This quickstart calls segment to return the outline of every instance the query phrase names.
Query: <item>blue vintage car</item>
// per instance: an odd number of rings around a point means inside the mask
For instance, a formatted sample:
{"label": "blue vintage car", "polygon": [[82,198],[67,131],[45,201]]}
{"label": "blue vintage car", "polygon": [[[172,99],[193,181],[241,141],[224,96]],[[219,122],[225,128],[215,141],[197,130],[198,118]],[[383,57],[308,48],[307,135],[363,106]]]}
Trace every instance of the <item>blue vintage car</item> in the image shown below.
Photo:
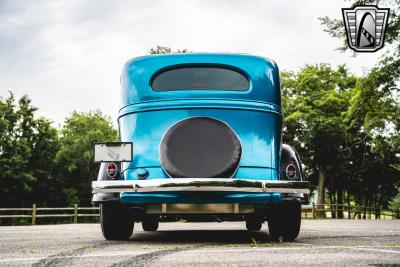
{"label": "blue vintage car", "polygon": [[144,231],[155,231],[158,227],[160,216],[172,217],[192,221],[212,220],[216,221],[233,220],[245,221],[248,231],[259,231],[263,222],[268,222],[270,236],[276,240],[293,240],[298,236],[301,220],[301,204],[308,204],[309,182],[304,181],[299,156],[291,146],[282,144],[282,117],[279,72],[277,65],[271,60],[256,56],[237,54],[190,53],[186,54],[152,55],[132,59],[124,66],[121,78],[121,105],[118,118],[120,143],[95,143],[94,148],[94,160],[101,163],[98,179],[92,183],[94,203],[100,203],[102,229],[104,237],[109,240],[128,239],[132,235],[134,221],[141,221]]}

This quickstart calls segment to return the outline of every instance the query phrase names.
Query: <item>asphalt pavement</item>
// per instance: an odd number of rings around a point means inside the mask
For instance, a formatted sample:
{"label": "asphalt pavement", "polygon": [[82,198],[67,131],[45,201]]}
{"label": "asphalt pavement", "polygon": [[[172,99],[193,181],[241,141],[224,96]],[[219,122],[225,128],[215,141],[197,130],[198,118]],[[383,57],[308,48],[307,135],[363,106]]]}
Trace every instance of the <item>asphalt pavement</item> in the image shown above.
{"label": "asphalt pavement", "polygon": [[303,220],[301,233],[297,241],[286,243],[272,242],[269,238],[266,223],[260,232],[247,232],[243,222],[204,223],[187,223],[181,222],[161,223],[158,232],[143,232],[139,223],[135,224],[134,236],[128,241],[107,241],[103,239],[99,224],[77,224],[30,226],[0,226],[0,266],[168,266],[322,266],[400,266],[400,220]]}

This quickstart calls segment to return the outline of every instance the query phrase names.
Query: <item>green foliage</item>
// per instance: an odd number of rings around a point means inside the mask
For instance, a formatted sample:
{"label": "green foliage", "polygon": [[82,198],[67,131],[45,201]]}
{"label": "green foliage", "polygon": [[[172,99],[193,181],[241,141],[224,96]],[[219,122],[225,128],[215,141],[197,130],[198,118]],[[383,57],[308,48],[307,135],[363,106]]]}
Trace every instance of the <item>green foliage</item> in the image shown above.
{"label": "green foliage", "polygon": [[391,199],[391,201],[389,203],[389,208],[392,210],[396,211],[400,211],[400,189],[399,187],[397,195]]}
{"label": "green foliage", "polygon": [[[325,183],[325,177],[330,176],[329,181],[336,179],[338,171],[342,168],[342,164],[348,152],[346,148],[346,141],[348,137],[346,126],[343,122],[345,114],[349,106],[349,101],[352,89],[357,82],[357,78],[349,74],[344,66],[339,66],[336,70],[325,64],[315,65],[316,66],[309,65],[300,70],[298,73],[288,72],[282,73],[282,78],[283,106],[285,114],[283,141],[291,144],[300,152],[306,166],[306,172],[311,179],[314,185],[320,184],[324,192]],[[324,202],[324,195],[320,195],[319,202]]]}
{"label": "green foliage", "polygon": [[70,205],[74,204],[85,205],[90,205],[91,201],[91,181],[97,177],[99,165],[93,162],[93,142],[97,142],[118,141],[118,132],[112,125],[111,119],[100,112],[100,111],[84,113],[73,112],[71,116],[66,119],[60,133],[60,138],[61,148],[57,153],[55,159],[55,166],[59,189],[63,191],[61,202]]}
{"label": "green foliage", "polygon": [[[345,146],[347,134],[345,125],[343,122],[345,113],[349,105],[349,96],[358,78],[348,74],[346,69],[341,65],[337,70],[332,69],[329,65],[321,64],[322,65],[307,66],[297,73],[293,73],[287,72],[282,74],[283,105],[285,116],[284,141],[294,140],[294,144],[303,154],[307,154],[307,165],[322,168],[326,170],[335,168],[335,164],[341,162],[346,152],[343,148]],[[329,160],[325,159],[329,154]]]}
{"label": "green foliage", "polygon": [[17,101],[11,92],[9,97],[4,99],[0,97],[0,164],[1,168],[0,177],[0,206],[9,207],[15,207],[27,205],[31,205],[31,203],[46,204],[49,198],[49,188],[54,182],[52,171],[54,157],[59,148],[59,142],[56,129],[52,127],[50,122],[44,118],[35,118],[34,114],[37,109],[31,105],[30,99],[25,95]]}
{"label": "green foliage", "polygon": [[[349,164],[346,165],[347,174],[352,177],[350,189],[359,201],[364,201],[363,205],[368,205],[373,202],[387,205],[389,198],[396,194],[395,185],[400,183],[400,157],[399,153],[400,147],[400,67],[400,0],[385,0],[379,1],[365,0],[353,1],[352,6],[364,4],[376,4],[381,7],[390,7],[389,23],[386,35],[385,42],[391,49],[387,51],[365,77],[359,79],[351,93],[350,104],[344,120],[347,126],[347,130],[350,134],[348,140],[350,151]],[[349,50],[342,19],[336,20],[325,17],[320,19],[325,29],[332,37],[341,39],[344,45],[339,49],[343,51]]]}
{"label": "green foliage", "polygon": [[158,46],[158,44],[155,48],[151,48],[148,53],[151,54],[162,54],[179,53],[189,53],[190,51],[186,49],[179,50],[173,51],[170,47]]}
{"label": "green foliage", "polygon": [[[386,207],[391,196],[395,195],[394,186],[400,182],[399,158],[397,156],[398,146],[396,145],[399,129],[395,127],[388,126],[388,122],[392,122],[399,105],[392,96],[384,91],[377,93],[371,93],[378,83],[379,78],[373,73],[364,78],[358,78],[348,73],[347,69],[343,65],[335,69],[325,64],[306,66],[297,73],[289,72],[283,72],[281,76],[283,97],[282,99],[285,117],[283,141],[293,145],[300,153],[306,166],[305,170],[313,184],[323,191],[326,185],[332,202],[343,203],[343,194],[347,193],[348,201],[354,201],[365,206],[376,205],[382,205]],[[320,201],[325,202],[322,194]]]}
{"label": "green foliage", "polygon": [[91,197],[90,184],[97,176],[99,165],[92,162],[92,142],[97,141],[118,141],[118,134],[112,123],[110,118],[105,116],[100,111],[85,113],[74,112],[66,119],[62,129],[58,132],[46,118],[35,118],[36,108],[32,106],[31,101],[26,95],[17,101],[11,92],[8,98],[0,98],[0,165],[2,170],[0,174],[0,207],[13,207],[30,206],[35,203],[41,206],[63,206],[75,204],[90,205]]}
{"label": "green foliage", "polygon": [[[399,111],[400,79],[400,0],[385,0],[381,1],[363,0],[353,2],[352,6],[364,4],[375,4],[386,7],[390,7],[390,13],[388,27],[386,34],[385,43],[391,47],[391,48],[359,83],[357,89],[353,96],[351,109],[347,115],[347,120],[349,120],[352,126],[362,125],[366,130],[381,134],[391,130],[394,132],[399,131],[400,127]],[[344,51],[349,49],[347,46],[346,37],[342,20],[337,20],[326,17],[320,19],[326,31],[333,37],[341,39],[345,45],[339,49]],[[392,140],[392,144],[396,144],[399,149],[400,140]]]}

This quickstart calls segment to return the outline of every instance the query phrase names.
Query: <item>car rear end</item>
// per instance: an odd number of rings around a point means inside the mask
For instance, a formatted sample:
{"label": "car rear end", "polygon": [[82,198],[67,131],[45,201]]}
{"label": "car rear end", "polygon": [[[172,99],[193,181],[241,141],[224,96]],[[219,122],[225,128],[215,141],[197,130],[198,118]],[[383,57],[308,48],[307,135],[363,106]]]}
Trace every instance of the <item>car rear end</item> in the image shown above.
{"label": "car rear end", "polygon": [[288,201],[300,204],[308,201],[308,182],[304,181],[299,168],[293,177],[286,177],[281,174],[281,140],[282,118],[278,70],[275,63],[260,57],[226,54],[188,54],[184,55],[163,55],[138,58],[127,63],[121,76],[122,94],[122,107],[119,113],[119,128],[122,147],[117,144],[97,144],[110,151],[102,151],[104,156],[98,181],[93,182],[93,201],[126,212],[120,220],[142,220],[145,229],[157,230],[159,215],[178,217],[190,220],[245,220],[249,230],[258,230],[277,207]]}

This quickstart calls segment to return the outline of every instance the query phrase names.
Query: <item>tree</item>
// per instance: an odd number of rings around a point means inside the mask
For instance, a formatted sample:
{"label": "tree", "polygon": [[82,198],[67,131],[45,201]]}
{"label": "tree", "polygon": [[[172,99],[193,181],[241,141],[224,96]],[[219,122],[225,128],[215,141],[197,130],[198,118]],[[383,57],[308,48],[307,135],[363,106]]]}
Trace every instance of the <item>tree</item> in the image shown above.
{"label": "tree", "polygon": [[[377,4],[391,7],[390,14],[385,40],[386,45],[390,45],[392,49],[387,52],[371,70],[362,81],[359,87],[359,91],[353,100],[351,112],[349,114],[350,119],[354,118],[370,131],[381,131],[387,129],[388,122],[394,123],[395,131],[400,130],[400,120],[398,119],[399,111],[399,100],[396,96],[400,95],[399,85],[400,77],[400,1],[396,0],[395,1],[385,0],[381,1],[365,0],[358,0],[353,2],[352,6],[367,4]],[[342,20],[332,19],[328,17],[319,18],[326,31],[333,37],[341,39],[344,45],[339,50],[345,51],[349,50],[347,45],[344,25]]]}
{"label": "tree", "polygon": [[151,54],[162,54],[179,53],[189,53],[190,51],[186,49],[179,50],[173,51],[170,47],[158,46],[158,44],[155,48],[151,48],[148,53]]}
{"label": "tree", "polygon": [[[367,4],[377,4],[381,6],[387,6],[391,7],[385,43],[391,47],[365,77],[359,81],[351,99],[351,105],[345,118],[349,125],[349,130],[356,134],[357,141],[353,147],[353,166],[358,166],[361,170],[357,173],[352,172],[354,176],[358,177],[361,190],[354,195],[365,205],[369,205],[374,202],[375,206],[380,205],[387,207],[389,198],[396,193],[395,186],[400,183],[400,157],[398,153],[400,149],[400,103],[399,99],[400,69],[400,1],[385,1],[360,0],[353,2],[352,6]],[[344,45],[339,50],[344,51],[348,50],[343,22],[325,17],[320,19],[325,29],[332,37],[341,39]]]}
{"label": "tree", "polygon": [[343,169],[343,162],[346,155],[346,143],[347,137],[346,126],[343,122],[344,119],[343,114],[347,111],[349,104],[349,96],[357,80],[355,76],[349,74],[344,66],[340,66],[335,70],[328,65],[324,64],[314,66],[309,65],[300,70],[298,73],[288,72],[282,72],[282,78],[283,108],[285,113],[284,128],[284,142],[288,142],[294,146],[299,151],[303,158],[307,167],[306,171],[309,175],[314,185],[318,185],[318,204],[325,203],[325,191],[328,181],[338,180],[340,170]]}
{"label": "tree", "polygon": [[0,97],[0,164],[1,168],[0,177],[0,206],[6,207],[27,206],[33,203],[44,204],[48,203],[50,191],[48,186],[54,183],[52,172],[54,158],[59,146],[56,129],[52,127],[50,121],[42,117],[38,118],[35,117],[36,108],[32,106],[31,101],[26,95],[22,97],[17,101],[11,92],[9,97],[4,99]]}
{"label": "tree", "polygon": [[93,162],[93,142],[97,142],[118,141],[118,132],[112,125],[111,119],[100,112],[100,111],[85,113],[73,112],[71,116],[66,118],[63,126],[60,132],[60,137],[61,147],[56,156],[56,174],[58,182],[57,187],[63,191],[62,199],[58,199],[58,204],[67,205],[75,204],[86,205],[90,205],[91,201],[91,191],[90,187],[91,181],[96,179],[99,170],[99,166]]}

